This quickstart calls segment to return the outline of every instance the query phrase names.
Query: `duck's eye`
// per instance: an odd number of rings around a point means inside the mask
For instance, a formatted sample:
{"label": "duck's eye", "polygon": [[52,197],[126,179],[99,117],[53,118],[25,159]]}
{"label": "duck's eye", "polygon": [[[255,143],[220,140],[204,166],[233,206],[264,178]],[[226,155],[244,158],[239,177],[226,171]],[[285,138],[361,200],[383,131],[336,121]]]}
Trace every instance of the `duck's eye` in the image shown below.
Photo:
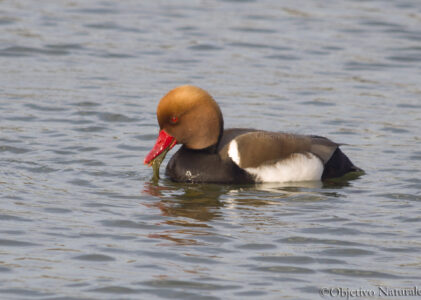
{"label": "duck's eye", "polygon": [[170,121],[172,124],[176,124],[178,121],[178,117],[174,116],[172,117],[171,117]]}

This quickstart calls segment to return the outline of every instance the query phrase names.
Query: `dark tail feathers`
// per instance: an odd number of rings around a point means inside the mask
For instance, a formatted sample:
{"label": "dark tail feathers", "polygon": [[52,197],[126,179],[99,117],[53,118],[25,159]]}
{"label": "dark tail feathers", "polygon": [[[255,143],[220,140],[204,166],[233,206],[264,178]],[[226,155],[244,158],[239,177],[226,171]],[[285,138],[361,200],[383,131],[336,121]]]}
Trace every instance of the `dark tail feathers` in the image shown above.
{"label": "dark tail feathers", "polygon": [[335,151],[332,156],[329,160],[325,165],[324,171],[322,175],[322,180],[330,178],[340,177],[350,172],[362,172],[363,170],[355,166],[345,154],[338,147]]}

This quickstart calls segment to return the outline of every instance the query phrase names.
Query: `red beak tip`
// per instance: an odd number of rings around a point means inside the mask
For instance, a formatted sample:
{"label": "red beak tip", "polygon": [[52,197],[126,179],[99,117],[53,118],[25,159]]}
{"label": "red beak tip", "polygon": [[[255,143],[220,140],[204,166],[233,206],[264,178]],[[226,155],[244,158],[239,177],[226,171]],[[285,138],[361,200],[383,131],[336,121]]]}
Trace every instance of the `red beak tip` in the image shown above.
{"label": "red beak tip", "polygon": [[171,136],[163,130],[161,130],[159,134],[158,138],[154,146],[147,156],[146,156],[144,160],[144,164],[146,164],[150,166],[152,165],[154,159],[167,148],[171,149],[176,143],[176,142],[175,138]]}

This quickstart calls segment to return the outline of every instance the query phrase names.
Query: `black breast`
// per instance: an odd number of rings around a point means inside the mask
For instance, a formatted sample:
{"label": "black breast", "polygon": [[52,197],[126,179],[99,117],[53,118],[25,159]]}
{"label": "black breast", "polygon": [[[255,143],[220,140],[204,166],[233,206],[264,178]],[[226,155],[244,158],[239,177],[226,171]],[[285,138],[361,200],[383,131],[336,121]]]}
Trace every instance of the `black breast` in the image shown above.
{"label": "black breast", "polygon": [[178,182],[189,182],[198,183],[202,182],[211,183],[224,183],[228,184],[235,183],[253,183],[254,181],[250,175],[240,168],[229,159],[222,159],[219,154],[212,149],[196,150],[187,149],[183,145],[174,155],[171,159],[166,168],[166,175],[172,180]]}

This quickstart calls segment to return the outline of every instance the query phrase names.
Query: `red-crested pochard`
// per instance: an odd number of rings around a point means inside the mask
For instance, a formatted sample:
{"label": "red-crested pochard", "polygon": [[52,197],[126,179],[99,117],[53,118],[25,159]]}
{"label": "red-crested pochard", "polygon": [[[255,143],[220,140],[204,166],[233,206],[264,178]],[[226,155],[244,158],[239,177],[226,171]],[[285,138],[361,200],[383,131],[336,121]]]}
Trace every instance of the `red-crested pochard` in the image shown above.
{"label": "red-crested pochard", "polygon": [[324,137],[311,135],[301,135],[264,131],[252,129],[223,129],[223,118],[220,108],[213,98],[204,90],[194,86],[187,85],[174,88],[160,100],[157,110],[157,117],[160,128],[159,136],[154,147],[144,159],[144,164],[151,164],[160,154],[169,150],[176,144],[183,144],[171,159],[166,168],[166,173],[173,181],[182,182],[235,183],[314,181],[341,176],[349,172],[360,171],[339,148],[339,145]]}

